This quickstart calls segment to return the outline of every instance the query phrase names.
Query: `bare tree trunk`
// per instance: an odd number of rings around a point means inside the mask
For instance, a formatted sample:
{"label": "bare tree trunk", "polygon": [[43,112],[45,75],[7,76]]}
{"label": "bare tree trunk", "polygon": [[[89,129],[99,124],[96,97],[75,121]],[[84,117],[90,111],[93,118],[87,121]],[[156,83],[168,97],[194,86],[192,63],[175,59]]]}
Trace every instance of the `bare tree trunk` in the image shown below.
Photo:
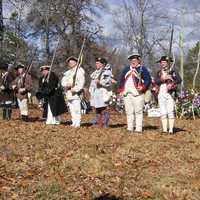
{"label": "bare tree trunk", "polygon": [[3,18],[3,0],[0,0],[0,49],[1,49],[0,53],[0,57],[1,57],[3,46],[3,37],[4,33]]}
{"label": "bare tree trunk", "polygon": [[140,1],[137,3],[141,4],[139,6],[141,11],[140,22],[141,20],[140,24],[141,23],[140,28],[140,32],[139,45],[140,43],[139,50],[139,54],[143,57],[145,46],[146,35],[146,31],[144,30],[146,30],[145,17],[146,5],[147,7],[148,0],[143,1],[145,2]]}
{"label": "bare tree trunk", "polygon": [[4,40],[3,39],[4,26],[3,25],[3,0],[0,0],[0,41]]}
{"label": "bare tree trunk", "polygon": [[198,52],[197,65],[196,71],[194,76],[193,83],[193,89],[195,89],[196,85],[196,79],[199,71],[200,65],[200,42],[198,42],[198,49],[199,47]]}
{"label": "bare tree trunk", "polygon": [[182,80],[181,87],[181,92],[183,90],[184,84],[184,51],[183,47],[184,49],[183,44],[183,35],[184,34],[180,33],[180,52],[181,50],[180,55],[180,75]]}
{"label": "bare tree trunk", "polygon": [[45,24],[46,28],[45,26],[46,31],[45,33],[46,35],[45,40],[45,44],[46,56],[48,62],[50,59],[50,50],[49,46],[50,44],[49,31],[49,18],[48,13],[45,17]]}

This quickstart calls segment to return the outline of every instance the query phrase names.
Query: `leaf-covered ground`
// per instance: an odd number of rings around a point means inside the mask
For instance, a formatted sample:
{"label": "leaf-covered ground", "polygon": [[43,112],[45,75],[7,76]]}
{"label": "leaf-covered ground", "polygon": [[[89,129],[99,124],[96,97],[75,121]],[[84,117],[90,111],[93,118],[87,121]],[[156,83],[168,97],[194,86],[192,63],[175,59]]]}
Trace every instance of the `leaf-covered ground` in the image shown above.
{"label": "leaf-covered ground", "polygon": [[129,134],[126,130],[126,119],[124,115],[113,113],[110,125],[107,129],[91,127],[89,123],[94,116],[93,114],[83,116],[83,126],[77,130],[69,126],[70,115],[63,116],[64,123],[58,126],[46,125],[40,119],[40,114],[37,110],[32,109],[30,114],[31,118],[31,122],[21,122],[18,118],[18,111],[14,110],[13,120],[6,122],[0,119],[0,199],[5,200],[15,199],[26,200],[91,200],[103,194],[109,194],[125,200],[200,200],[200,120],[191,120],[177,119],[176,124],[176,135],[164,135],[160,134],[160,123],[158,118],[145,118],[145,129],[144,134]]}

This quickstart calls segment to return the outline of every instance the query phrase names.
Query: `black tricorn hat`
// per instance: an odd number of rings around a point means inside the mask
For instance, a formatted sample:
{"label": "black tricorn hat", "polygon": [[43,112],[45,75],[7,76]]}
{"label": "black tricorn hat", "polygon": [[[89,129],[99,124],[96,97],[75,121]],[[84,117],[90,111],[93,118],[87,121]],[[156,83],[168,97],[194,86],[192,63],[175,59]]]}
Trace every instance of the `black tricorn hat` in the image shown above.
{"label": "black tricorn hat", "polygon": [[40,67],[40,71],[47,70],[51,69],[50,68],[50,66],[49,65],[45,65]]}
{"label": "black tricorn hat", "polygon": [[132,54],[128,56],[128,60],[136,59],[140,60],[141,58],[142,57],[138,54],[134,53],[135,54]]}
{"label": "black tricorn hat", "polygon": [[67,63],[71,60],[76,61],[77,63],[78,59],[78,58],[74,56],[69,56],[71,57],[68,57],[66,61]]}
{"label": "black tricorn hat", "polygon": [[173,62],[173,59],[171,57],[165,56],[163,56],[159,59],[161,60],[159,60],[155,63],[158,63],[162,61],[164,61],[168,62],[170,62],[168,61]]}
{"label": "black tricorn hat", "polygon": [[7,70],[8,68],[8,64],[1,64],[0,67],[1,70]]}
{"label": "black tricorn hat", "polygon": [[105,58],[98,57],[95,59],[97,63],[98,62],[99,62],[105,65],[107,65],[108,62],[107,61]]}
{"label": "black tricorn hat", "polygon": [[25,68],[25,67],[22,63],[18,63],[16,67],[15,66],[15,70],[18,70],[20,68]]}

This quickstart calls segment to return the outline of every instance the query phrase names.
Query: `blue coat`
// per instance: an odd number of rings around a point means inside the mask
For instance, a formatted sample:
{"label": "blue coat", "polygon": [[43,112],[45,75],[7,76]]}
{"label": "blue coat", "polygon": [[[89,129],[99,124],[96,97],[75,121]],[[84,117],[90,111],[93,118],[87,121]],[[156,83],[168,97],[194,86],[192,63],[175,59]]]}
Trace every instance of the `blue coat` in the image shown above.
{"label": "blue coat", "polygon": [[[151,77],[149,72],[146,67],[142,66],[138,67],[137,66],[136,71],[141,75],[142,83],[142,92],[145,93],[147,89],[148,89],[151,83]],[[117,85],[117,90],[119,93],[124,91],[124,87],[126,82],[126,78],[125,76],[130,69],[130,66],[125,66],[120,75]],[[136,89],[139,83],[139,79],[137,77],[132,77],[134,78],[134,82]]]}

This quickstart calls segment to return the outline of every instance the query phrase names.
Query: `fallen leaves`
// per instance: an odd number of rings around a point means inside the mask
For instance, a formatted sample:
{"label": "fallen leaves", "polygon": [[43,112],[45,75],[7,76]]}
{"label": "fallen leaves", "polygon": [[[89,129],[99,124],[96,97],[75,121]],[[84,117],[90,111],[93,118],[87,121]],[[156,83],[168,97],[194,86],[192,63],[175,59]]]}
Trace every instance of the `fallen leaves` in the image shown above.
{"label": "fallen leaves", "polygon": [[[164,135],[160,135],[157,123],[157,119],[145,118],[145,133],[139,136],[132,134],[128,134],[124,125],[126,121],[125,115],[112,115],[110,128],[102,129],[95,127],[91,127],[88,123],[94,116],[86,114],[83,118],[83,126],[79,129],[74,129],[65,124],[57,126],[48,126],[37,119],[33,122],[25,123],[17,119],[17,112],[15,109],[13,120],[6,122],[0,120],[1,129],[0,132],[0,199],[35,199],[50,199],[89,200],[100,195],[109,194],[120,197],[124,200],[148,200],[152,199],[159,200],[170,200],[174,198],[181,200],[197,200],[200,195],[200,171],[198,166],[200,165],[200,155],[198,151],[200,144],[199,136],[197,133],[200,120],[190,121],[177,119],[176,126],[180,129],[174,136]],[[31,110],[31,116],[35,119],[41,114],[35,110]],[[70,115],[65,115],[62,120],[69,121]],[[184,130],[180,128],[184,125]]]}

